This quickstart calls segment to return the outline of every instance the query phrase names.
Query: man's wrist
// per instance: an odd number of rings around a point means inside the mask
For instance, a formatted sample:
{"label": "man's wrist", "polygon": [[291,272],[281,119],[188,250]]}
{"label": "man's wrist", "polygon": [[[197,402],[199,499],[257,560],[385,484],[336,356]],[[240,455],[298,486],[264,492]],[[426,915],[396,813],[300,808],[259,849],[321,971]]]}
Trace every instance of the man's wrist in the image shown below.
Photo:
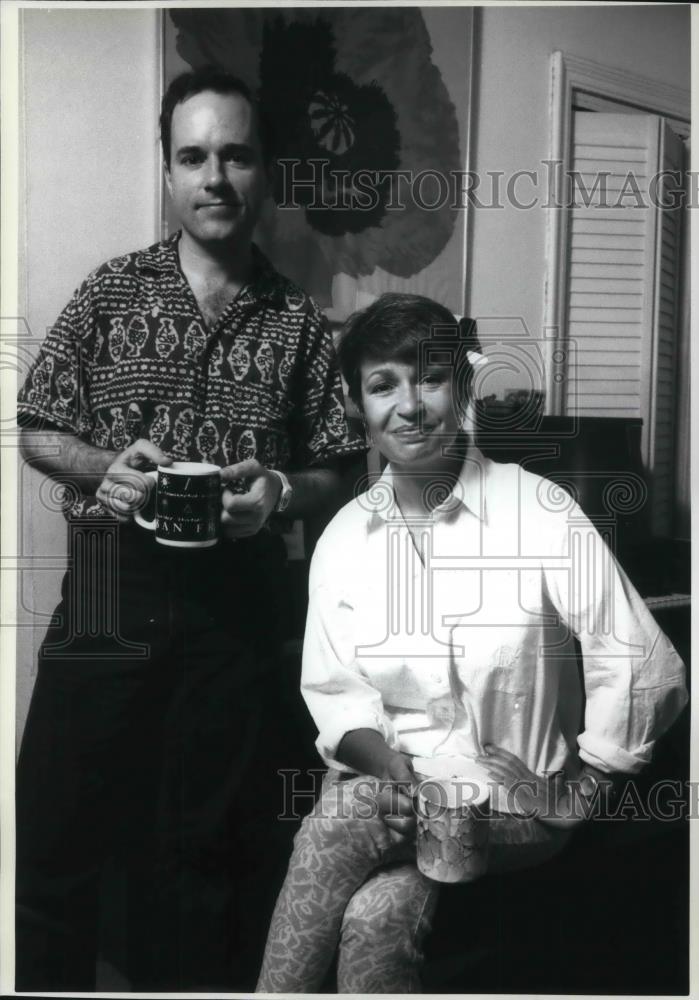
{"label": "man's wrist", "polygon": [[282,513],[286,511],[290,504],[293,492],[293,489],[288,479],[284,473],[276,469],[268,469],[279,487],[271,513]]}

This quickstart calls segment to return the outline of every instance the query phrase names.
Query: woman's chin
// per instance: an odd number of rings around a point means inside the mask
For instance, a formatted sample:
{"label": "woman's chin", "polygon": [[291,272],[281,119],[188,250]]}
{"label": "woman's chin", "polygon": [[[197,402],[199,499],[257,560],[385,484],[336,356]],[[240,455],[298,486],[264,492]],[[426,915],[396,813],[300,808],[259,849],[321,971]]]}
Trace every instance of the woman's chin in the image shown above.
{"label": "woman's chin", "polygon": [[400,466],[404,470],[429,471],[433,466],[437,471],[442,461],[442,448],[440,442],[425,442],[419,443],[415,442],[408,445],[405,444],[398,449],[393,449],[392,456],[387,456],[393,467]]}
{"label": "woman's chin", "polygon": [[407,469],[414,468],[422,472],[429,471],[433,466],[436,472],[443,466],[447,453],[455,443],[458,436],[440,435],[438,436],[400,442],[398,446],[394,445],[383,453],[392,466],[400,466]]}

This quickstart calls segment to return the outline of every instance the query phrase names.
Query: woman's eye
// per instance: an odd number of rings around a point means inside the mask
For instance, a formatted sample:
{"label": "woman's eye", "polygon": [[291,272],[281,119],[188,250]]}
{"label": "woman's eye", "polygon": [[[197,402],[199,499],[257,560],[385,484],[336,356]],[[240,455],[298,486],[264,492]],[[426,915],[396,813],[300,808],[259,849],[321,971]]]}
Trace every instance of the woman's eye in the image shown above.
{"label": "woman's eye", "polygon": [[386,381],[383,381],[374,383],[370,386],[369,391],[373,394],[387,392],[392,388],[392,384]]}
{"label": "woman's eye", "polygon": [[429,373],[424,375],[421,381],[424,384],[436,386],[444,384],[447,376],[442,373]]}

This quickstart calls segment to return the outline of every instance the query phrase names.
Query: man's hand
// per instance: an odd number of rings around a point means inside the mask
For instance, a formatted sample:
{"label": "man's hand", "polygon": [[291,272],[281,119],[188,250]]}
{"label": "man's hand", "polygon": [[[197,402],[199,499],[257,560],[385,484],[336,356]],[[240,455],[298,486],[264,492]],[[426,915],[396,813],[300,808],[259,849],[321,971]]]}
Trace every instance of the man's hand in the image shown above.
{"label": "man's hand", "polygon": [[385,764],[381,778],[383,782],[391,782],[391,786],[383,789],[379,792],[376,799],[379,812],[387,826],[405,836],[412,835],[415,829],[416,821],[412,798],[412,791],[417,782],[410,759],[400,752],[392,752]]}
{"label": "man's hand", "polygon": [[222,495],[223,512],[221,518],[222,531],[225,537],[233,539],[255,535],[264,525],[273,511],[281,493],[282,486],[279,477],[264,467],[256,459],[251,459],[226,467],[222,470],[221,477],[223,485],[247,482],[247,493],[237,493],[228,488],[224,489]]}
{"label": "man's hand", "polygon": [[127,523],[132,520],[134,512],[143,506],[153,483],[139,469],[149,465],[169,465],[173,460],[147,439],[139,439],[118,455],[108,467],[96,494],[100,503],[123,523]]}

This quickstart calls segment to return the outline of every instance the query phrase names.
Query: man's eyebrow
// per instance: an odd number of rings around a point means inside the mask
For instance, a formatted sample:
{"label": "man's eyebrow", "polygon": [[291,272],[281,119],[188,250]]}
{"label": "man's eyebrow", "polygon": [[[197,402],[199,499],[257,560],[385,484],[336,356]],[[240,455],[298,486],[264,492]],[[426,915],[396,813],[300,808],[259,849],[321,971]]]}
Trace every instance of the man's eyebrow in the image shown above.
{"label": "man's eyebrow", "polygon": [[253,146],[247,143],[239,143],[231,142],[224,145],[220,151],[224,154],[233,152],[246,153],[253,153]]}
{"label": "man's eyebrow", "polygon": [[[240,143],[230,142],[223,145],[219,151],[220,155],[227,155],[233,153],[240,153],[252,155],[254,151],[254,147],[246,143]],[[201,146],[193,145],[189,145],[178,148],[174,154],[178,157],[195,154],[205,155],[205,151]]]}
{"label": "man's eyebrow", "polygon": [[175,155],[179,157],[185,155],[198,154],[203,152],[202,148],[198,146],[194,145],[184,146],[177,149]]}

